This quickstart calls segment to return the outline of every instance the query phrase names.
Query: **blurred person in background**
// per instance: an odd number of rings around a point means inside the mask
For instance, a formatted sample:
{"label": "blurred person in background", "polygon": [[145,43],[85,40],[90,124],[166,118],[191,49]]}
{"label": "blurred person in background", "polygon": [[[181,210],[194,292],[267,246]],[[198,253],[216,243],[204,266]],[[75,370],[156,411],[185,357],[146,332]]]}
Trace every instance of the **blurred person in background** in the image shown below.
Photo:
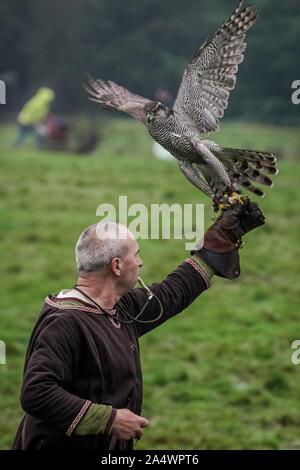
{"label": "blurred person in background", "polygon": [[45,87],[41,87],[37,92],[23,107],[18,115],[17,119],[19,126],[18,131],[18,135],[14,144],[15,147],[22,145],[28,136],[32,134],[36,135],[37,139],[37,144],[39,147],[46,132],[45,120],[49,113],[51,104],[55,97],[55,92],[49,88]]}

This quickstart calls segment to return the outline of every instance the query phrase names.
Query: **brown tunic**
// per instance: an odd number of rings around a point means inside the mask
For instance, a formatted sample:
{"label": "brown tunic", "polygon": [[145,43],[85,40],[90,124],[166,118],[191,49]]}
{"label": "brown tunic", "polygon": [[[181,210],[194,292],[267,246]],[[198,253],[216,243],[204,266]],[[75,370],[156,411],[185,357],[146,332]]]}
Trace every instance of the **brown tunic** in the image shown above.
{"label": "brown tunic", "polygon": [[[26,355],[21,396],[21,404],[26,414],[21,423],[13,444],[13,449],[37,449],[92,450],[104,451],[109,449],[111,438],[108,434],[80,436],[73,433],[76,426],[81,420],[91,403],[107,404],[117,409],[126,408],[139,415],[142,407],[142,376],[138,338],[185,309],[198,295],[209,287],[209,281],[199,266],[189,258],[160,283],[155,283],[149,287],[160,300],[163,306],[163,314],[160,320],[145,324],[136,322],[126,324],[117,322],[114,316],[106,316],[98,308],[77,299],[67,305],[55,296],[48,296],[32,333]],[[116,306],[121,319],[128,320],[124,312],[128,312],[132,316],[136,316],[146,303],[147,295],[144,289],[136,288],[120,299]],[[156,318],[160,309],[156,300],[152,299],[139,320],[150,320]],[[112,446],[116,449],[132,449],[132,441],[119,441]]]}

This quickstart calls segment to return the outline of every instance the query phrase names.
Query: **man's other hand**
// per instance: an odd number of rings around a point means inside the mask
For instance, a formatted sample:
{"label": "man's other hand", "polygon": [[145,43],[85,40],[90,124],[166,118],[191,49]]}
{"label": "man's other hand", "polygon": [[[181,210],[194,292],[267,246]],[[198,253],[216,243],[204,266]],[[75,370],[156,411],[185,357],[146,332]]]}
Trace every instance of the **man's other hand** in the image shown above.
{"label": "man's other hand", "polygon": [[113,424],[111,428],[111,433],[120,439],[128,440],[136,438],[140,438],[142,436],[143,428],[149,425],[149,421],[135,414],[128,409],[118,409]]}

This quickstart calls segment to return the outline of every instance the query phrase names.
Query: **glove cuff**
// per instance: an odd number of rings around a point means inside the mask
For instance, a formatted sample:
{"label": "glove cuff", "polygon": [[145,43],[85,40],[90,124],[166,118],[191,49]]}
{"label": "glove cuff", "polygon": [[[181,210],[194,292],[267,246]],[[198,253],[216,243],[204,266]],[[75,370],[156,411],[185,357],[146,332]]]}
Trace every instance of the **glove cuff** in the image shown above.
{"label": "glove cuff", "polygon": [[195,253],[199,255],[206,263],[214,269],[217,276],[223,277],[229,279],[233,279],[239,276],[240,272],[239,254],[237,248],[232,251],[224,253],[217,253],[203,247],[199,250],[195,250],[191,251],[192,256]]}

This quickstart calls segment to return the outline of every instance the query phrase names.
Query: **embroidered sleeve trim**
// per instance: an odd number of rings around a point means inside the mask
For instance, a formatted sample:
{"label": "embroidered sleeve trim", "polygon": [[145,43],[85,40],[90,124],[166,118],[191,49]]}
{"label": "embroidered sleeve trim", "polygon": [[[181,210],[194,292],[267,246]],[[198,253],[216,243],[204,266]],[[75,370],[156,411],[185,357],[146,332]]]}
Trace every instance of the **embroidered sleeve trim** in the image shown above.
{"label": "embroidered sleeve trim", "polygon": [[206,285],[208,289],[211,285],[210,279],[209,278],[205,272],[195,261],[190,258],[187,258],[185,261],[191,265],[196,271],[198,271],[201,276],[204,280],[206,284]]}
{"label": "embroidered sleeve trim", "polygon": [[70,426],[66,433],[67,436],[70,437],[75,428],[79,422],[83,417],[91,403],[90,399],[89,401],[88,399],[84,404],[80,411]]}

